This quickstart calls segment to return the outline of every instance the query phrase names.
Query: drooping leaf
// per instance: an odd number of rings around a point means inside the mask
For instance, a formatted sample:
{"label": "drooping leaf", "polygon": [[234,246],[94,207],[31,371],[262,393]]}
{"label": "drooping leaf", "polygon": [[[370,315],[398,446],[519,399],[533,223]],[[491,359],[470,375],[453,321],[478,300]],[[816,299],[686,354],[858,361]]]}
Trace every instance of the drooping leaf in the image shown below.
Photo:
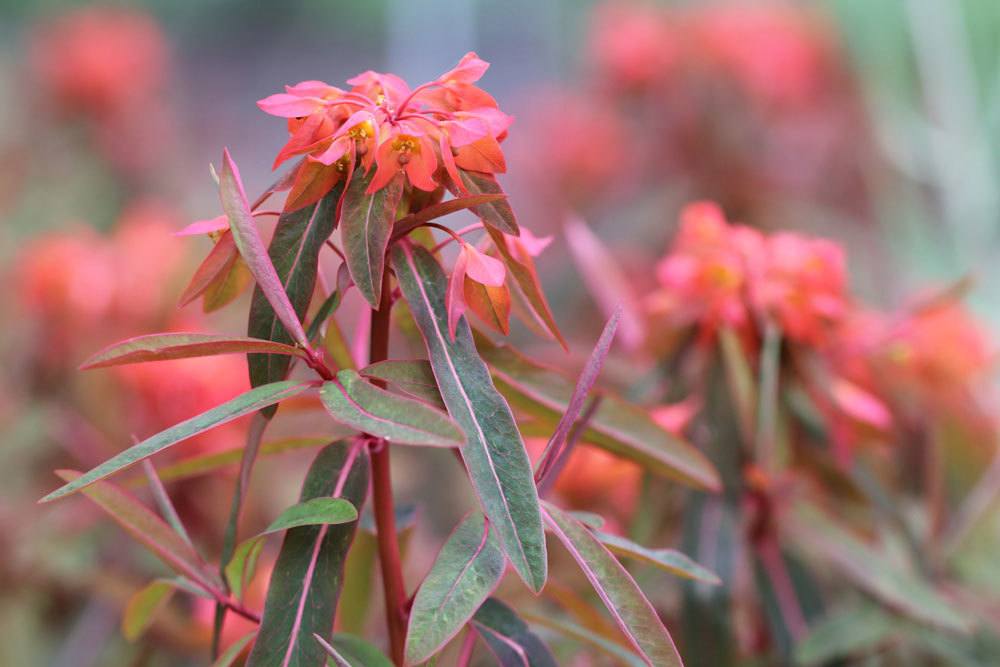
{"label": "drooping leaf", "polygon": [[179,306],[183,307],[202,295],[209,287],[215,284],[225,276],[239,257],[239,253],[237,249],[227,222],[227,227],[209,253],[196,270],[189,283],[183,292],[179,300]]}
{"label": "drooping leaf", "polygon": [[[247,667],[318,667],[324,663],[326,653],[312,635],[329,636],[341,587],[344,563],[356,526],[357,521],[338,525],[305,526],[291,529],[286,532],[280,553],[272,573],[258,638],[247,662]],[[357,507],[363,505],[368,485],[368,465],[367,450],[359,444],[335,443],[321,451],[307,473],[301,496],[302,501],[324,497],[343,497]]]}
{"label": "drooping leaf", "polygon": [[506,604],[495,598],[488,598],[473,616],[473,626],[499,661],[502,667],[556,667],[557,663],[547,646],[534,634],[523,620]]}
{"label": "drooping leaf", "polygon": [[816,558],[828,563],[854,584],[883,603],[917,621],[956,632],[969,632],[972,622],[943,598],[919,575],[891,561],[877,549],[863,542],[816,507],[799,504],[788,525],[789,532],[800,546]]}
{"label": "drooping leaf", "polygon": [[131,447],[41,499],[41,503],[50,502],[79,490],[95,482],[127,468],[186,439],[217,426],[299,394],[314,385],[309,382],[284,381],[268,384],[248,391],[216,407],[167,429]]}
{"label": "drooping leaf", "polygon": [[122,633],[126,640],[134,641],[144,634],[155,619],[158,612],[166,606],[176,588],[171,581],[162,579],[156,579],[134,593],[127,603],[122,617],[121,626]]}
{"label": "drooping leaf", "polygon": [[254,630],[235,641],[226,649],[212,665],[212,667],[231,667],[249,644],[257,636],[257,631]]}
{"label": "drooping leaf", "polygon": [[488,370],[478,353],[468,325],[464,320],[459,323],[454,341],[448,335],[445,302],[446,277],[440,266],[430,253],[421,248],[412,248],[404,241],[393,247],[393,266],[402,291],[425,341],[438,387],[451,415],[466,434],[467,443],[460,451],[483,508],[514,568],[533,591],[538,591],[543,587],[547,574],[547,558],[537,493],[529,460],[510,408],[494,386]]}
{"label": "drooping leaf", "polygon": [[[473,207],[473,211],[488,226],[501,232],[517,236],[520,232],[514,212],[505,197],[491,202]],[[460,170],[460,175],[464,184],[470,195],[481,195],[485,194],[504,195],[505,193],[493,175],[480,172]]]}
{"label": "drooping leaf", "polygon": [[560,419],[539,460],[535,477],[540,486],[548,474],[557,469],[558,460],[564,457],[564,450],[571,429],[580,417],[587,397],[596,381],[612,343],[621,315],[621,309],[615,311],[608,320],[575,385],[565,410]]}
{"label": "drooping leaf", "polygon": [[259,352],[297,356],[301,356],[305,353],[299,348],[269,341],[246,337],[232,337],[214,334],[178,332],[146,335],[128,339],[109,346],[89,358],[80,366],[81,370],[100,368],[126,364],[225,354]]}
{"label": "drooping leaf", "polygon": [[371,194],[367,193],[368,187],[374,177],[375,169],[366,174],[359,170],[353,177],[345,192],[341,218],[341,234],[344,252],[351,276],[359,291],[372,308],[377,310],[380,303],[386,251],[395,219],[396,210],[402,194],[403,182],[401,178],[395,178],[385,187]]}
{"label": "drooping leaf", "polygon": [[544,503],[546,519],[549,525],[577,563],[622,630],[649,665],[655,667],[679,666],[683,664],[671,637],[654,609],[628,572],[586,527],[550,503]]}
{"label": "drooping leaf", "polygon": [[394,226],[392,240],[400,238],[429,221],[466,209],[499,201],[506,198],[506,194],[482,194],[454,198],[447,201],[441,202],[428,206],[397,220]]}
{"label": "drooping leaf", "polygon": [[568,345],[560,332],[543,291],[531,258],[522,254],[516,256],[512,253],[502,232],[487,225],[486,229],[494,243],[510,274],[534,313],[552,336],[566,349]]}
{"label": "drooping leaf", "polygon": [[366,381],[355,371],[345,368],[338,373],[336,382],[325,382],[320,392],[321,400],[334,419],[359,430],[386,439],[392,443],[448,447],[460,447],[465,443],[465,437],[458,425],[446,414],[422,402],[389,392]]}
{"label": "drooping leaf", "polygon": [[718,576],[680,552],[672,549],[650,549],[631,541],[626,538],[603,532],[594,532],[595,537],[615,555],[636,559],[682,578],[693,580],[713,585],[718,585],[722,583]]}
{"label": "drooping leaf", "polygon": [[[130,494],[110,482],[101,481],[93,484],[83,489],[83,493],[120,525],[135,539],[149,549],[177,573],[195,582],[206,590],[218,590],[220,584],[191,546],[167,524]],[[79,471],[60,470],[56,473],[66,481],[81,479]]]}
{"label": "drooping leaf", "polygon": [[499,583],[503,575],[506,561],[498,543],[483,515],[476,511],[462,521],[442,548],[430,571],[418,590],[411,609],[406,641],[405,657],[409,664],[417,664],[429,659],[444,647],[465,625]]}
{"label": "drooping leaf", "polygon": [[331,525],[341,524],[356,521],[358,517],[358,513],[355,507],[349,501],[342,498],[318,497],[295,504],[284,511],[260,534],[264,535],[302,526]]}
{"label": "drooping leaf", "polygon": [[230,591],[237,600],[242,600],[244,593],[252,580],[264,543],[263,536],[256,536],[243,542],[236,547],[232,557],[224,568],[224,575]]}
{"label": "drooping leaf", "polygon": [[[280,216],[267,252],[297,318],[301,321],[306,317],[316,284],[320,249],[334,230],[337,206],[343,187],[339,183],[319,202]],[[294,339],[282,324],[264,291],[258,285],[253,294],[248,320],[248,336],[292,344]],[[287,356],[250,354],[248,358],[251,385],[254,386],[285,379],[291,360]],[[267,410],[265,416],[273,416],[273,410]]]}
{"label": "drooping leaf", "polygon": [[362,376],[383,381],[426,403],[442,409],[446,409],[438,387],[429,361],[423,360],[386,360],[367,366],[359,372]]}
{"label": "drooping leaf", "polygon": [[521,613],[525,621],[544,627],[575,640],[589,645],[613,658],[628,667],[644,667],[647,663],[638,656],[614,642],[582,626],[562,618],[557,618],[549,614]]}
{"label": "drooping leaf", "polygon": [[[300,318],[289,299],[285,286],[265,248],[248,202],[236,165],[226,149],[223,158],[223,167],[220,176],[220,195],[223,209],[228,218],[235,243],[257,283],[258,287],[293,340],[307,350],[309,346]],[[268,336],[266,340],[276,340]]]}
{"label": "drooping leaf", "polygon": [[[619,399],[610,393],[601,392],[602,400],[582,437],[582,441],[593,444],[618,456],[635,461],[652,472],[679,480],[697,488],[717,490],[720,484],[718,474],[705,456],[690,444],[664,430],[653,421],[646,412]],[[478,347],[483,359],[490,365],[498,388],[516,408],[536,417],[555,420],[567,410],[573,391],[573,384],[558,371],[533,362],[508,346],[497,346],[484,339],[478,339]]]}

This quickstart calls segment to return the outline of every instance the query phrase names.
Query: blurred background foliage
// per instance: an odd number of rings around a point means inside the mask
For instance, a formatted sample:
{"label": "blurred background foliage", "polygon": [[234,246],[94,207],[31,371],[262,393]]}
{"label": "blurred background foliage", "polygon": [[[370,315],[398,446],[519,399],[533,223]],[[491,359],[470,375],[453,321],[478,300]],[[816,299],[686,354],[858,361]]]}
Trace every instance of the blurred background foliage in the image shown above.
{"label": "blurred background foliage", "polygon": [[[90,351],[119,338],[170,326],[238,331],[242,323],[230,315],[178,315],[173,303],[203,246],[155,234],[217,213],[217,196],[207,167],[227,145],[238,158],[250,190],[270,183],[269,160],[285,140],[283,129],[253,104],[285,84],[313,77],[335,83],[364,68],[395,72],[412,82],[433,78],[469,49],[493,63],[485,87],[515,116],[506,185],[526,227],[558,239],[539,266],[557,317],[576,343],[594,340],[601,317],[572,265],[561,235],[562,213],[540,194],[547,174],[538,172],[539,155],[557,146],[541,115],[552,113],[557,129],[564,118],[558,106],[542,104],[567,90],[586,95],[594,66],[588,49],[595,4],[578,0],[480,0],[248,3],[234,0],[116,3],[151,16],[150,33],[139,30],[127,52],[143,56],[129,86],[139,97],[120,118],[98,111],[60,107],[43,75],[46,57],[74,72],[50,26],[86,3],[0,0],[0,245],[0,274],[18,276],[2,298],[0,435],[0,665],[197,665],[209,631],[208,609],[176,609],[155,627],[155,641],[131,644],[118,637],[120,606],[154,568],[147,557],[129,548],[119,529],[70,507],[36,508],[34,500],[55,484],[50,469],[74,459],[85,463],[126,444],[132,428],[149,433],[240,387],[239,369],[192,370],[190,375],[126,373],[111,379],[79,378],[72,370]],[[849,163],[850,185],[831,200],[822,166],[814,189],[735,195],[726,161],[636,192],[628,188],[582,207],[599,238],[634,271],[648,270],[669,243],[680,206],[694,197],[713,196],[736,218],[770,229],[799,229],[833,238],[847,245],[851,282],[872,304],[897,304],[921,289],[974,276],[969,300],[986,320],[1000,325],[1000,296],[992,287],[1000,277],[1000,5],[994,0],[818,0],[789,4],[819,18],[833,41],[850,95],[850,122],[837,124],[823,141],[838,163]],[[208,480],[190,480],[180,503],[194,525],[217,526],[228,495]],[[257,500],[262,517],[295,496],[305,458],[295,455],[268,470],[280,480]],[[994,524],[965,566],[993,594],[1000,590],[1000,572],[989,554],[1000,530]],[[434,530],[411,547],[431,549],[414,568],[419,571],[458,512],[444,488],[431,501]],[[68,310],[65,284],[87,284],[87,302],[103,288],[117,307],[92,313]],[[68,230],[75,239],[25,269],[25,253],[38,239]],[[48,279],[89,257],[118,257],[115,277],[96,264],[52,287]],[[596,154],[619,155],[612,170],[629,173],[630,151],[609,151],[596,135],[571,138]],[[403,489],[420,487],[441,461],[434,460],[401,477]],[[626,149],[645,140],[641,124],[615,139]],[[24,308],[25,284],[56,302]],[[238,430],[203,446],[207,452],[239,445]],[[616,484],[635,485],[636,478],[624,473]],[[782,156],[795,172],[795,153]],[[121,304],[146,303],[139,313]],[[238,378],[220,389],[217,379]]]}

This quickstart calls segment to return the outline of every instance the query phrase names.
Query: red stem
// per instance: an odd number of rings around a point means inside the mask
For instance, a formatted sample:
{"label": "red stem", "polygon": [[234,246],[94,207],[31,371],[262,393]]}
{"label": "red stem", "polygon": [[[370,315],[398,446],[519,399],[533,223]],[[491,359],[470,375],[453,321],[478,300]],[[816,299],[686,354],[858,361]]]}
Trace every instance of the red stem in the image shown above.
{"label": "red stem", "polygon": [[476,634],[471,625],[470,625],[467,630],[461,646],[459,654],[456,663],[456,667],[468,667],[471,661],[476,640]]}
{"label": "red stem", "polygon": [[[387,624],[393,662],[398,666],[403,666],[406,623],[406,593],[397,534],[390,465],[390,446],[385,440],[377,439],[372,442],[371,452],[373,503],[384,592]],[[388,270],[384,274],[382,284],[381,309],[371,312],[370,355],[371,364],[388,358],[388,347],[391,304],[390,276]]]}

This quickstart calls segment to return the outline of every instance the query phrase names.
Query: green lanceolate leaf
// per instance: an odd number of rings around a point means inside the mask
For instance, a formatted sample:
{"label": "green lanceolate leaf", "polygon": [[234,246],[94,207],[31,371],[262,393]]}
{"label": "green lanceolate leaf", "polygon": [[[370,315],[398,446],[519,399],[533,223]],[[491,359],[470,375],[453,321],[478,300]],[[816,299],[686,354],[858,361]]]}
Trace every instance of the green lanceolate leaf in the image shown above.
{"label": "green lanceolate leaf", "polygon": [[[520,232],[515,214],[505,197],[491,202],[475,206],[472,211],[482,219],[485,224],[504,233],[518,236]],[[504,191],[492,174],[472,171],[460,170],[460,176],[470,195],[503,195]]]}
{"label": "green lanceolate leaf", "polygon": [[383,381],[418,399],[442,409],[446,409],[439,390],[429,361],[423,360],[386,360],[371,365],[361,370],[360,374],[365,377]]}
{"label": "green lanceolate leaf", "polygon": [[319,497],[301,502],[288,508],[263,531],[263,535],[303,526],[323,525],[327,524],[332,525],[341,524],[356,521],[359,515],[353,504],[343,498]]}
{"label": "green lanceolate leaf", "polygon": [[823,665],[831,663],[839,658],[844,658],[872,650],[889,641],[901,626],[901,622],[873,605],[865,604],[859,608],[855,607],[846,608],[832,613],[823,618],[811,628],[809,634],[797,645],[795,653],[796,663],[804,665]]}
{"label": "green lanceolate leaf", "polygon": [[445,304],[446,276],[431,254],[422,248],[414,248],[404,241],[393,247],[393,266],[402,291],[425,341],[436,381],[449,412],[465,433],[468,440],[461,452],[471,480],[486,514],[514,568],[533,591],[539,591],[544,585],[547,574],[547,557],[537,492],[529,459],[509,406],[494,386],[487,367],[479,356],[468,325],[463,319],[459,321],[454,340],[449,337]]}
{"label": "green lanceolate leaf", "polygon": [[232,557],[225,567],[223,571],[229,590],[236,599],[242,600],[243,596],[253,578],[259,558],[264,545],[264,536],[256,536],[243,542],[236,547]]}
{"label": "green lanceolate leaf", "polygon": [[235,243],[257,283],[257,287],[266,298],[293,341],[308,349],[308,343],[301,321],[302,315],[293,308],[283,282],[265,249],[242,184],[237,167],[226,149],[223,158],[223,167],[220,177],[220,195],[223,209],[227,216]]}
{"label": "green lanceolate leaf", "polygon": [[506,194],[487,194],[459,197],[427,206],[396,221],[393,228],[392,240],[396,240],[406,235],[427,222],[459,211],[505,199]]}
{"label": "green lanceolate leaf", "polygon": [[402,194],[403,182],[400,177],[395,178],[385,187],[374,193],[366,192],[376,170],[372,170],[366,175],[360,169],[354,176],[345,192],[341,218],[341,235],[345,257],[351,276],[359,291],[372,308],[377,310],[380,303],[386,251],[393,226],[396,210]]}
{"label": "green lanceolate leaf", "polygon": [[392,662],[375,646],[361,638],[350,634],[338,633],[333,635],[332,639],[329,644],[350,667],[393,667]]}
{"label": "green lanceolate leaf", "polygon": [[[329,636],[341,587],[344,563],[358,522],[354,521],[346,524],[301,526],[287,531],[272,574],[258,637],[247,663],[247,667],[321,667],[327,655],[312,635]],[[332,497],[345,499],[358,508],[363,504],[368,486],[368,451],[358,443],[336,443],[325,448],[318,454],[306,477],[300,498],[303,502],[316,498]]]}
{"label": "green lanceolate leaf", "polygon": [[81,370],[93,369],[125,364],[237,353],[263,352],[295,356],[304,354],[303,349],[275,342],[245,337],[230,337],[223,335],[196,333],[165,333],[140,336],[125,340],[107,347],[91,357],[80,366]]}
{"label": "green lanceolate leaf", "polygon": [[186,439],[217,426],[299,394],[312,386],[309,382],[282,381],[261,386],[244,393],[214,408],[165,430],[135,445],[44,497],[40,502],[49,502],[75,492],[95,482],[127,468]]}
{"label": "green lanceolate leaf", "polygon": [[236,661],[249,643],[256,637],[258,631],[254,630],[235,641],[226,649],[212,665],[211,667],[231,667]]}
{"label": "green lanceolate leaf", "polygon": [[671,637],[654,609],[628,572],[585,526],[551,504],[545,503],[545,512],[549,525],[580,567],[619,626],[642,656],[651,667],[679,666],[683,664]]}
{"label": "green lanceolate leaf", "polygon": [[919,622],[957,632],[968,632],[971,627],[971,620],[946,601],[925,579],[890,559],[878,549],[862,541],[815,506],[801,504],[791,518],[788,529],[803,549],[828,563],[854,584],[888,606]]}
{"label": "green lanceolate leaf", "polygon": [[498,543],[483,515],[476,511],[462,521],[442,548],[431,570],[418,590],[411,610],[406,640],[406,661],[412,665],[429,659],[444,647],[464,626],[500,582],[504,572],[506,561]]}
{"label": "green lanceolate leaf", "polygon": [[156,615],[169,601],[176,588],[173,583],[167,580],[158,579],[151,582],[133,594],[127,603],[122,618],[121,625],[122,633],[126,640],[133,641],[140,637],[149,627],[155,619]]}
{"label": "green lanceolate leaf", "polygon": [[473,616],[473,626],[499,661],[502,667],[556,667],[557,663],[546,645],[532,632],[524,621],[508,606],[495,598],[488,598]]}
{"label": "green lanceolate leaf", "polygon": [[446,414],[422,402],[395,394],[370,384],[353,370],[345,369],[338,373],[336,382],[325,382],[320,392],[321,400],[334,419],[344,424],[395,443],[447,447],[460,447],[465,443],[465,437],[458,425]]}
{"label": "green lanceolate leaf", "polygon": [[531,257],[521,253],[516,256],[511,250],[502,232],[487,225],[486,229],[498,251],[517,287],[523,295],[525,300],[545,328],[563,347],[567,349],[567,344],[557,325],[541,286]]}
{"label": "green lanceolate leaf", "polygon": [[[159,517],[130,494],[110,482],[98,482],[82,490],[85,495],[100,507],[135,539],[149,549],[174,571],[196,583],[206,591],[217,590],[220,584],[188,542]],[[80,479],[80,472],[61,470],[56,473],[66,481]]]}
{"label": "green lanceolate leaf", "polygon": [[586,644],[610,656],[627,667],[644,667],[646,664],[644,660],[622,646],[585,627],[564,619],[554,617],[550,614],[534,614],[522,613],[522,617],[529,622],[549,629],[566,637]]}
{"label": "green lanceolate leaf", "polygon": [[[601,392],[602,400],[589,421],[589,426],[582,436],[582,441],[596,445],[618,456],[632,460],[653,472],[679,480],[697,488],[717,490],[720,484],[717,472],[705,456],[690,444],[659,427],[643,410],[628,404],[611,394]],[[515,407],[536,417],[555,420],[566,411],[573,393],[573,383],[559,372],[530,360],[508,346],[498,346],[479,338],[479,349],[483,359],[490,365],[498,387]]]}
{"label": "green lanceolate leaf", "polygon": [[680,552],[672,549],[651,549],[635,543],[623,537],[603,532],[594,532],[595,537],[615,555],[631,558],[643,562],[680,577],[713,585],[718,585],[722,583],[718,576]]}
{"label": "green lanceolate leaf", "polygon": [[[343,190],[342,185],[337,185],[320,201],[280,216],[267,252],[290,303],[300,321],[306,316],[316,283],[320,249],[334,229],[337,203]],[[291,344],[294,340],[277,316],[267,296],[258,284],[254,291],[249,314],[248,336]],[[281,355],[250,354],[248,358],[251,386],[285,379],[291,358]],[[264,412],[269,417],[275,413],[273,408]]]}
{"label": "green lanceolate leaf", "polygon": [[306,333],[311,343],[318,339],[323,323],[337,311],[351,283],[350,275],[346,264],[341,264],[338,270],[335,290],[320,304]]}

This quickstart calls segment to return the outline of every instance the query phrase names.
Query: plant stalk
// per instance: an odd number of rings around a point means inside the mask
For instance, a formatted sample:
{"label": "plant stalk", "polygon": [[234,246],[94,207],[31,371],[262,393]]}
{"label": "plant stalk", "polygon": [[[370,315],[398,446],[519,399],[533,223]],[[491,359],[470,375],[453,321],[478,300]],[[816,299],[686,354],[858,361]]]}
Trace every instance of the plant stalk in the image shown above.
{"label": "plant stalk", "polygon": [[[397,534],[390,465],[390,444],[377,438],[371,445],[373,504],[377,533],[378,549],[384,592],[387,625],[393,663],[398,666],[403,666],[406,623],[406,593]],[[380,309],[371,311],[370,347],[369,354],[371,364],[388,358],[389,331],[391,307],[390,275],[387,269],[383,276]]]}

